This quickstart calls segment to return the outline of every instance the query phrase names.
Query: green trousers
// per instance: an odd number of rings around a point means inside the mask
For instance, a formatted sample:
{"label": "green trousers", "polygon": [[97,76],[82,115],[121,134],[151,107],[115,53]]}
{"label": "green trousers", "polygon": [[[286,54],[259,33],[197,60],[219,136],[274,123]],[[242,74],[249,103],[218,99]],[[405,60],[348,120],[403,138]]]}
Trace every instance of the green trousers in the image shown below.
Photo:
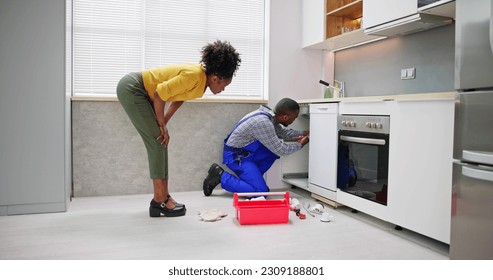
{"label": "green trousers", "polygon": [[144,87],[141,74],[139,73],[131,73],[124,76],[119,82],[117,86],[117,96],[122,106],[136,129],[143,139],[147,151],[150,176],[151,179],[168,179],[168,155],[167,148],[156,139],[160,134],[160,130],[157,122],[151,101]]}

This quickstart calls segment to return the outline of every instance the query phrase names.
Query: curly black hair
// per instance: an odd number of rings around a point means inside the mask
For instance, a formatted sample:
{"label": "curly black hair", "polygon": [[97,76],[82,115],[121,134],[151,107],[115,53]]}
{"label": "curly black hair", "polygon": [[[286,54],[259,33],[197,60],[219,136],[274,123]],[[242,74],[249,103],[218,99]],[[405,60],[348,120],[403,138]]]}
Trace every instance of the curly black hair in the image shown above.
{"label": "curly black hair", "polygon": [[231,79],[240,65],[241,61],[240,55],[230,43],[226,41],[217,40],[213,43],[210,43],[202,48],[202,58],[200,62],[204,65],[206,75],[215,75],[222,79]]}

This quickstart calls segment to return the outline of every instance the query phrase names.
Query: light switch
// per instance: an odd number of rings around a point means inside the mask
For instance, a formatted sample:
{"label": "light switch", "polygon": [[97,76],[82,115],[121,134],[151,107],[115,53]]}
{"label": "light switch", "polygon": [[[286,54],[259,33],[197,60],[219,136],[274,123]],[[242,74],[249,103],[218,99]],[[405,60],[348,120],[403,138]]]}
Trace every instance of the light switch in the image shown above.
{"label": "light switch", "polygon": [[401,69],[401,80],[412,79],[416,78],[415,77],[415,69],[417,68],[409,68],[405,69]]}
{"label": "light switch", "polygon": [[407,69],[407,79],[414,79],[415,77],[415,68],[411,68]]}
{"label": "light switch", "polygon": [[401,79],[406,79],[407,77],[407,69],[401,69]]}

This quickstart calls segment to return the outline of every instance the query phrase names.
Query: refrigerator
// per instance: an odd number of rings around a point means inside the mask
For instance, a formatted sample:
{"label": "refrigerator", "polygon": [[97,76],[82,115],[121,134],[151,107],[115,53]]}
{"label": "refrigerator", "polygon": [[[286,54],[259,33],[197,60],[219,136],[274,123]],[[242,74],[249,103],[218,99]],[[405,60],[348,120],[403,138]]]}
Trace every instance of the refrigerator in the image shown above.
{"label": "refrigerator", "polygon": [[493,259],[493,22],[492,18],[493,10],[493,0],[476,0],[472,3],[466,0],[456,0],[455,62],[455,87],[459,94],[456,104],[454,139],[454,150],[451,221],[450,259]]}

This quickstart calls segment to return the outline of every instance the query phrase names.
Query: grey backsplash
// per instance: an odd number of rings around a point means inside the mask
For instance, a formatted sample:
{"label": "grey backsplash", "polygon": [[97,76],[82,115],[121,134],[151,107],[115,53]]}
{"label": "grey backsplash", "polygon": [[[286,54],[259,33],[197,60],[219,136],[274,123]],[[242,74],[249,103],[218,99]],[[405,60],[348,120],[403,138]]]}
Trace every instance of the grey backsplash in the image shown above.
{"label": "grey backsplash", "polygon": [[[146,151],[143,142],[118,102],[114,101],[105,102],[99,101],[72,101],[73,123],[73,184],[75,197],[138,194],[153,193],[152,182],[149,176]],[[214,162],[220,163],[222,159],[222,148],[223,140],[236,122],[247,113],[258,108],[260,104],[236,103],[210,103],[186,102],[175,114],[168,126],[171,138],[169,146],[169,185],[171,193],[182,191],[194,191],[201,190],[203,180],[207,174],[208,167]]]}
{"label": "grey backsplash", "polygon": [[[340,51],[335,53],[335,79],[345,82],[346,96],[370,96],[454,91],[454,54],[455,24],[442,27],[423,32],[411,34],[406,36],[390,38],[364,45]],[[400,80],[401,69],[416,68],[416,79]]]}

